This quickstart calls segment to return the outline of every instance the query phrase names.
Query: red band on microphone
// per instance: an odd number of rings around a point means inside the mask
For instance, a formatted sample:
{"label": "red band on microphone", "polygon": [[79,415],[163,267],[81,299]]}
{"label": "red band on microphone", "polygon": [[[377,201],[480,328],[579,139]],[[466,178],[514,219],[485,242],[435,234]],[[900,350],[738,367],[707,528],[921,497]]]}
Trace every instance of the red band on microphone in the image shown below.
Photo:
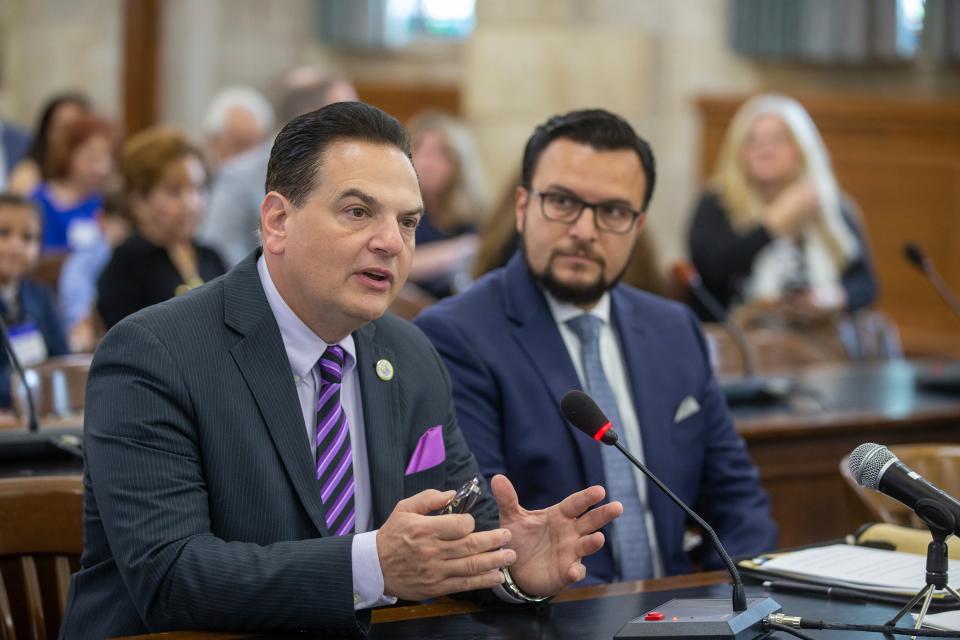
{"label": "red band on microphone", "polygon": [[601,427],[597,430],[593,437],[597,441],[601,441],[605,433],[612,428],[612,423],[608,422]]}

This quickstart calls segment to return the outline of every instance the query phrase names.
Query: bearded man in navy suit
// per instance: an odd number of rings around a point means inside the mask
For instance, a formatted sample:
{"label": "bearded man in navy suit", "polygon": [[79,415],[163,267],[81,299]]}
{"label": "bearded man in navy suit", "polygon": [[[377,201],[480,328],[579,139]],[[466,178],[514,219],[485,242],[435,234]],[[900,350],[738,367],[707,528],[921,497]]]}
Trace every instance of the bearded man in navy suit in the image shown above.
{"label": "bearded man in navy suit", "polygon": [[[770,516],[769,499],[759,484],[758,474],[736,432],[708,360],[708,351],[696,317],[684,306],[619,284],[645,222],[656,178],[652,149],[622,118],[603,110],[585,110],[554,117],[536,129],[526,145],[514,212],[522,248],[505,267],[486,276],[462,294],[429,308],[415,321],[435,345],[450,372],[459,424],[485,475],[505,473],[513,479],[522,502],[536,507],[550,504],[577,487],[598,483],[625,506],[622,517],[605,530],[612,543],[585,561],[591,580],[606,582],[688,572],[693,568],[682,543],[687,524],[684,514],[611,447],[603,447],[567,425],[558,407],[565,391],[581,387],[592,395],[626,441],[627,447],[684,500],[710,521],[731,555],[754,553],[775,547],[777,529]],[[719,567],[719,558],[709,552],[702,564]]]}

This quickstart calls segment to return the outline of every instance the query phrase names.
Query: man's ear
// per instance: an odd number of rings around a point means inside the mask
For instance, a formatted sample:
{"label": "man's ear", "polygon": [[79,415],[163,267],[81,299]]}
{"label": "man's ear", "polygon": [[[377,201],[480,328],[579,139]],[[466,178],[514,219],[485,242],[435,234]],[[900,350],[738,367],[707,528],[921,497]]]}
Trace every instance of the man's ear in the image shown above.
{"label": "man's ear", "polygon": [[636,225],[636,231],[638,235],[643,231],[646,225],[648,218],[647,211],[644,211],[637,220]]}
{"label": "man's ear", "polygon": [[522,233],[524,220],[530,196],[529,191],[521,186],[516,189],[515,217],[516,215],[516,229],[518,233]]}
{"label": "man's ear", "polygon": [[289,216],[294,208],[292,204],[286,197],[275,191],[270,191],[264,198],[260,207],[260,228],[264,251],[273,254],[283,254],[287,233],[287,224]]}

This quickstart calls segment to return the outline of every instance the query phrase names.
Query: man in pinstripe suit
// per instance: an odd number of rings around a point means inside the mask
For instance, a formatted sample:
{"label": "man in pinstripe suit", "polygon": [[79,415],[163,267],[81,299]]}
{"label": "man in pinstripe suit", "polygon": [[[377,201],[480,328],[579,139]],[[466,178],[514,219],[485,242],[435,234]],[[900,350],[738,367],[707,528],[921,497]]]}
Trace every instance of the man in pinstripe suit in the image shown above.
{"label": "man in pinstripe suit", "polygon": [[402,599],[414,600],[455,592],[491,588],[509,602],[548,597],[584,575],[581,559],[602,547],[601,528],[621,513],[619,502],[588,510],[604,497],[602,487],[590,487],[538,512],[521,509],[511,483],[503,476],[492,479],[495,500],[485,492],[472,515],[431,516],[477,468],[456,423],[446,371],[429,343],[412,325],[383,314],[408,275],[422,203],[405,133],[395,119],[360,103],[339,103],[295,119],[280,132],[271,155],[261,216],[262,247],[225,276],[192,293],[131,316],[108,333],[96,355],[89,378],[85,432],[85,550],[72,584],[61,637],[100,637],[181,628],[302,629],[362,633],[372,607]]}

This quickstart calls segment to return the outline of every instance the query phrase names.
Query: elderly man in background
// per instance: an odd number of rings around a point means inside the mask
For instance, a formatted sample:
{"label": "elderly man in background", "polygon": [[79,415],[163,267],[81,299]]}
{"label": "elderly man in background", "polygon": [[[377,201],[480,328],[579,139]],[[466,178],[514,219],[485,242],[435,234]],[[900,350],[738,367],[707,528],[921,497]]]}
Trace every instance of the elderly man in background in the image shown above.
{"label": "elderly man in background", "polygon": [[273,131],[275,126],[275,118],[274,111],[269,101],[259,92],[252,88],[244,86],[233,86],[221,90],[210,103],[203,121],[203,130],[208,149],[208,156],[212,164],[212,168],[216,171],[232,158],[263,143]]}
{"label": "elderly man in background", "polygon": [[[199,233],[200,240],[217,251],[229,267],[239,262],[257,246],[257,230],[260,204],[265,196],[264,184],[273,136],[270,139],[235,157],[223,165],[211,192],[207,211]],[[302,67],[289,72],[281,82],[283,95],[278,112],[281,126],[299,116],[332,103],[357,100],[357,96],[353,86],[343,77],[324,75],[314,68]]]}

